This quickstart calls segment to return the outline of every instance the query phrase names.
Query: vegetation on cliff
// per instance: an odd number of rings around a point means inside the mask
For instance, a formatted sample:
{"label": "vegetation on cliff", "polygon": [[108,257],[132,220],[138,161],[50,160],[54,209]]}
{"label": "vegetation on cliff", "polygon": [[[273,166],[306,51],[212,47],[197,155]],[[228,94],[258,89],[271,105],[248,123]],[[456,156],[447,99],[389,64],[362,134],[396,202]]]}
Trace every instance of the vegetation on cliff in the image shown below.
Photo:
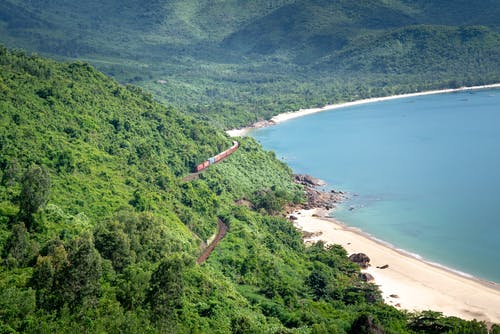
{"label": "vegetation on cliff", "polygon": [[[326,247],[322,243],[305,248],[299,234],[288,221],[277,214],[284,204],[303,201],[302,188],[293,183],[289,168],[249,138],[242,140],[240,149],[220,164],[212,166],[191,183],[181,181],[196,163],[232,144],[224,133],[158,103],[148,94],[133,86],[122,86],[83,62],[60,63],[0,47],[0,332],[25,332],[208,333],[358,333],[374,331],[392,333],[448,332],[453,333],[488,333],[484,323],[444,317],[437,313],[407,314],[383,303],[375,286],[359,279],[359,268],[348,260],[345,250],[338,246]],[[202,242],[215,233],[218,217],[229,225],[229,232],[202,267],[195,263]],[[236,203],[253,203],[253,208]]]}

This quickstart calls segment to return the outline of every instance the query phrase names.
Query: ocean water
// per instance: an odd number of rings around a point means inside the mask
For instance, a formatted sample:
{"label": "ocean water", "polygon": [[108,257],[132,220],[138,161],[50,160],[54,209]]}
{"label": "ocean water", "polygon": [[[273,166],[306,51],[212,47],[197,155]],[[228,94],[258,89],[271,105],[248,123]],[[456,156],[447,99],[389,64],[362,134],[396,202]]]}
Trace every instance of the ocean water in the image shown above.
{"label": "ocean water", "polygon": [[488,89],[404,98],[332,110],[291,120],[275,126],[252,131],[251,136],[255,138],[267,149],[274,150],[279,158],[287,162],[296,173],[307,173],[325,180],[330,188],[349,192],[350,198],[333,213],[334,217],[398,248],[419,256],[429,261],[487,280],[500,283],[500,89]]}

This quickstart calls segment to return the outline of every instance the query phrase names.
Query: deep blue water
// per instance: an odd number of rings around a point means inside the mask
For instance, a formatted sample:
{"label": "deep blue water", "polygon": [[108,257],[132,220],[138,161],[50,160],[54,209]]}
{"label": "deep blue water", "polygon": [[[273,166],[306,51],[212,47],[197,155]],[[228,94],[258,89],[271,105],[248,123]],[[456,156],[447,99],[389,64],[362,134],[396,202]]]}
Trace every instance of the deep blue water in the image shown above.
{"label": "deep blue water", "polygon": [[307,173],[326,180],[331,188],[348,191],[352,197],[334,212],[333,216],[351,226],[359,227],[364,231],[399,248],[421,256],[425,259],[481,278],[500,283],[500,89],[485,90],[421,96],[374,103],[328,111],[288,121],[275,126],[254,131],[251,135],[289,164],[296,173]]}

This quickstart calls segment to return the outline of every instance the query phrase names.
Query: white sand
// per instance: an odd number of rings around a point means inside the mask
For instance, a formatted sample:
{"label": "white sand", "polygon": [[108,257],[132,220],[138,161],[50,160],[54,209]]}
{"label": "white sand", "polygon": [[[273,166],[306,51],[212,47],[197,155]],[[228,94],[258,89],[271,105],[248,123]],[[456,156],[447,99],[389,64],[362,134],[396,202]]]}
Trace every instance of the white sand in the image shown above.
{"label": "white sand", "polygon": [[454,89],[447,89],[405,94],[383,97],[365,99],[351,102],[329,105],[320,108],[302,109],[295,111],[283,113],[275,116],[269,121],[260,121],[248,127],[237,129],[227,130],[226,132],[230,137],[245,136],[253,129],[272,125],[284,122],[296,118],[312,114],[329,110],[359,105],[368,103],[384,101],[403,98],[445,93],[457,92],[467,90],[474,90],[492,88],[500,88],[500,83],[496,84],[486,85],[481,86],[465,87]]}
{"label": "white sand", "polygon": [[[317,210],[302,210],[294,215],[299,218],[294,223],[301,230],[316,234],[305,241],[323,241],[342,245],[349,254],[362,252],[368,255],[371,260],[371,266],[363,272],[370,273],[375,279],[375,284],[379,285],[386,303],[404,309],[412,311],[429,310],[439,311],[448,316],[456,316],[466,319],[475,319],[492,323],[500,323],[500,285],[466,277],[415,258],[374,240],[360,231],[343,225],[330,218],[324,218],[326,211]],[[379,269],[375,267],[389,264],[388,269]]]}

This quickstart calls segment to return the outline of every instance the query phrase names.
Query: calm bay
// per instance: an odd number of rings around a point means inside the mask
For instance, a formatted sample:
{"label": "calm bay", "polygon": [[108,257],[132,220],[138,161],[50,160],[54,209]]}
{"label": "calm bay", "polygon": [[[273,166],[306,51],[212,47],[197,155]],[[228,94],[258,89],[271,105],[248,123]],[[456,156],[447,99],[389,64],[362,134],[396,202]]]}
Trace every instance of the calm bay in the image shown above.
{"label": "calm bay", "polygon": [[431,262],[490,281],[500,283],[500,173],[500,89],[487,89],[404,98],[372,103],[326,111],[295,119],[270,127],[252,131],[251,135],[289,164],[295,173],[307,173],[327,181],[329,188],[347,191],[350,198],[331,214],[348,226],[357,227],[376,238]]}

